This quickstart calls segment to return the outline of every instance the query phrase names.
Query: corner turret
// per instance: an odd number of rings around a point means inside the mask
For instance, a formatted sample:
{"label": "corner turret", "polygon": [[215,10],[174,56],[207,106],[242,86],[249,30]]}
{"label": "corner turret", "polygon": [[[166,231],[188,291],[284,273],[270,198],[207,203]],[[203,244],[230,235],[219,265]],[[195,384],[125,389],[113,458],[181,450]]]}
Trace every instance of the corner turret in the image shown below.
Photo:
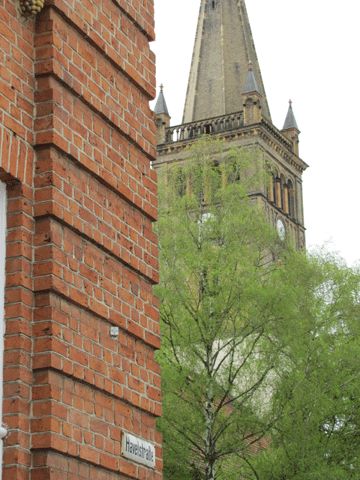
{"label": "corner turret", "polygon": [[300,131],[297,124],[294,114],[292,106],[292,102],[293,101],[289,100],[289,106],[287,114],[282,131],[283,134],[292,142],[293,146],[293,151],[298,157],[299,153],[299,137]]}
{"label": "corner turret", "polygon": [[242,94],[244,117],[244,126],[255,124],[261,122],[262,114],[262,105],[261,107],[262,94],[260,93],[258,85],[254,74],[252,62],[250,61],[248,65],[248,71],[247,75],[246,80]]}
{"label": "corner turret", "polygon": [[171,117],[170,117],[164,95],[163,91],[164,87],[163,85],[160,85],[160,91],[155,107],[154,111],[156,119],[157,133],[157,143],[160,144],[164,143],[166,139],[166,130],[170,125],[170,121]]}

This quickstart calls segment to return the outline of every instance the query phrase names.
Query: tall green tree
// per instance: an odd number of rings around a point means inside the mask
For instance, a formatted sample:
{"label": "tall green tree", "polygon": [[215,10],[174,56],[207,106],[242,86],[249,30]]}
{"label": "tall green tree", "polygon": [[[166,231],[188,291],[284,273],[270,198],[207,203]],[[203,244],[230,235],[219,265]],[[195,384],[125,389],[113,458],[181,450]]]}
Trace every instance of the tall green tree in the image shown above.
{"label": "tall green tree", "polygon": [[[160,217],[158,223],[161,253],[161,284],[158,291],[161,301],[161,312],[163,345],[159,357],[163,369],[164,415],[161,425],[164,436],[165,462],[165,477],[171,479],[192,479],[239,478],[238,467],[234,471],[230,464],[234,456],[248,470],[247,458],[269,427],[266,411],[266,392],[279,354],[271,339],[271,326],[276,319],[272,305],[276,303],[273,293],[272,278],[273,265],[270,261],[280,247],[274,233],[265,220],[263,213],[247,194],[253,184],[260,181],[255,169],[257,152],[224,151],[222,145],[217,142],[206,140],[196,144],[184,166],[164,168],[160,173]],[[264,403],[262,415],[253,407]]]}
{"label": "tall green tree", "polygon": [[348,269],[333,259],[321,257],[286,258],[286,265],[277,271],[277,275],[292,286],[292,296],[288,298],[286,316],[278,326],[277,341],[282,343],[284,359],[277,373],[278,382],[273,392],[271,406],[273,414],[279,418],[270,431],[271,445],[256,458],[257,479],[266,480],[340,480],[360,478],[360,275],[358,270]]}
{"label": "tall green tree", "polygon": [[163,374],[164,412],[160,425],[164,438],[164,479],[179,480],[251,479],[256,480],[301,480],[358,478],[359,416],[358,412],[359,304],[359,275],[338,265],[331,260],[307,257],[304,252],[296,252],[280,240],[265,218],[265,212],[248,194],[265,180],[258,174],[262,159],[258,150],[226,150],[222,143],[205,139],[195,145],[182,166],[163,167],[160,173],[160,213],[158,225],[160,244],[161,283],[157,291],[161,301],[162,347],[159,356]]}

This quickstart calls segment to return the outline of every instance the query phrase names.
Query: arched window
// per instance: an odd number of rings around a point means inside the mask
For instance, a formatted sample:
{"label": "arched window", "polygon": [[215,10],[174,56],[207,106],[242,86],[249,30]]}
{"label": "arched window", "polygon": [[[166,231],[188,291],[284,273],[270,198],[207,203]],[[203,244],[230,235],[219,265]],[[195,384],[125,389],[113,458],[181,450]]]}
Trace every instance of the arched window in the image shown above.
{"label": "arched window", "polygon": [[282,207],[282,192],[281,179],[280,177],[276,177],[275,180],[275,203],[277,207],[281,209]]}
{"label": "arched window", "polygon": [[281,174],[280,177],[281,196],[281,204],[280,208],[285,212],[286,212],[287,205],[287,201],[286,184],[285,178],[283,174]]}
{"label": "arched window", "polygon": [[229,161],[226,166],[226,170],[227,184],[236,183],[240,181],[241,179],[240,170],[240,166],[239,162],[232,160],[234,161]]}
{"label": "arched window", "polygon": [[288,186],[286,182],[284,185],[283,183],[283,210],[285,214],[289,214],[289,197]]}
{"label": "arched window", "polygon": [[196,197],[199,204],[203,204],[205,201],[205,189],[206,181],[203,174],[204,173],[200,164],[195,164],[187,176],[186,181],[186,185],[185,194],[186,192],[195,199]]}
{"label": "arched window", "polygon": [[268,196],[269,201],[273,203],[275,202],[275,176],[271,171],[268,175],[267,198]]}
{"label": "arched window", "polygon": [[291,218],[295,218],[295,195],[294,186],[291,180],[288,180],[287,185],[288,200],[289,208],[289,212],[288,212]]}
{"label": "arched window", "polygon": [[176,178],[175,183],[176,187],[176,191],[179,196],[182,197],[186,194],[186,177],[184,172],[182,168],[178,168],[176,174]]}
{"label": "arched window", "polygon": [[211,171],[211,186],[212,192],[216,192],[220,188],[221,188],[223,180],[222,172],[219,160],[215,160],[214,159],[213,164]]}

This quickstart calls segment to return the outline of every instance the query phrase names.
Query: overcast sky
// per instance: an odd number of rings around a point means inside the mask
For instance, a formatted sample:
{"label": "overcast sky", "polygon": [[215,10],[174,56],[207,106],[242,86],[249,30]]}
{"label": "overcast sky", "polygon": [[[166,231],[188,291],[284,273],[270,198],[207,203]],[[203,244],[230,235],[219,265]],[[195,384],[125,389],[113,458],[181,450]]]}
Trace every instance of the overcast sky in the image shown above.
{"label": "overcast sky", "polygon": [[[359,217],[360,195],[360,52],[360,3],[355,0],[247,0],[247,7],[273,122],[278,128],[282,128],[288,106],[288,100],[292,98],[294,111],[301,132],[300,141],[300,155],[310,167],[303,176],[304,186],[305,220],[307,244],[308,248],[324,246],[329,250],[337,252],[351,265],[358,264],[360,257],[360,226]],[[157,82],[165,85],[165,95],[173,126],[181,122],[200,0],[155,0],[155,11],[157,40],[152,46],[157,56]]]}

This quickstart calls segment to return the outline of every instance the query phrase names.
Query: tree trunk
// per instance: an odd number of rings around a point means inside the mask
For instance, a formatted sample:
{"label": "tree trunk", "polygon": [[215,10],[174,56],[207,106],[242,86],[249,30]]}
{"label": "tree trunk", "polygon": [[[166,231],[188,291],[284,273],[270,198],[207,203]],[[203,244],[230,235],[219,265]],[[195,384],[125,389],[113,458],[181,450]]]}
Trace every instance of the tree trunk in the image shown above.
{"label": "tree trunk", "polygon": [[204,458],[205,462],[205,480],[215,480],[215,446],[213,438],[214,418],[214,398],[211,378],[206,391],[205,416],[206,427],[205,436],[205,454]]}

